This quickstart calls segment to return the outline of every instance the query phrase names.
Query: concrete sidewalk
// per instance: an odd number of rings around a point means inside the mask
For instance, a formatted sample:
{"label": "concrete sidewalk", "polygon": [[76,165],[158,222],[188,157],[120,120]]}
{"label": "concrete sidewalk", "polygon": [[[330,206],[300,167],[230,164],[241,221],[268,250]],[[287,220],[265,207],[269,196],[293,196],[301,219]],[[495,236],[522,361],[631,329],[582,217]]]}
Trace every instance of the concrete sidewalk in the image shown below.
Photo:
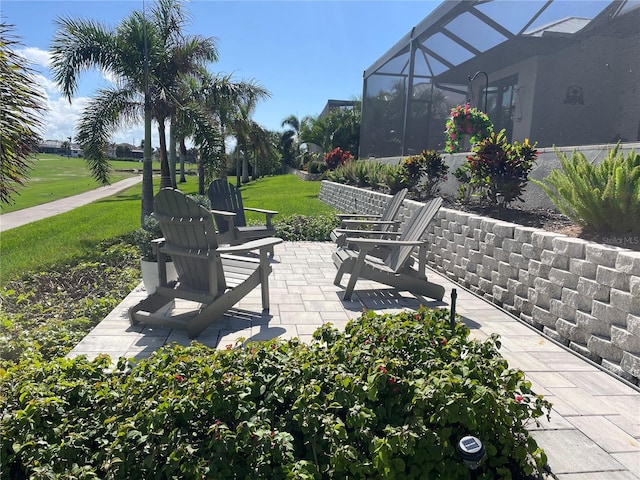
{"label": "concrete sidewalk", "polygon": [[[344,288],[332,285],[336,270],[331,260],[334,244],[321,242],[286,242],[276,246],[270,283],[271,308],[269,313],[262,313],[259,287],[241,301],[224,318],[212,325],[198,337],[197,341],[215,348],[225,348],[241,337],[250,340],[297,337],[310,342],[313,331],[327,321],[342,329],[349,319],[358,317],[364,308],[382,313],[392,313],[407,309],[417,309],[421,304],[430,307],[448,307],[452,289],[456,288],[458,293],[457,310],[471,330],[474,338],[483,339],[495,332],[501,336],[501,353],[512,367],[521,369],[532,383],[534,391],[544,395],[553,405],[551,420],[539,428],[532,426],[532,434],[547,454],[552,473],[547,477],[565,480],[628,480],[640,478],[640,392],[547,338],[500,309],[432,271],[428,279],[446,288],[444,302],[437,302],[396,291],[371,281],[358,281],[352,301],[342,301]],[[191,342],[183,332],[161,327],[130,326],[126,309],[147,295],[140,285],[116,309],[73,349],[69,356],[86,355],[92,358],[103,352],[115,357],[144,358],[165,344],[172,342],[187,345]],[[343,287],[348,280],[348,274],[343,280]]]}
{"label": "concrete sidewalk", "polygon": [[115,194],[142,181],[142,175],[138,175],[127,179],[80,194],[68,197],[40,205],[0,215],[0,232],[14,228],[39,220],[66,212],[78,207]]}

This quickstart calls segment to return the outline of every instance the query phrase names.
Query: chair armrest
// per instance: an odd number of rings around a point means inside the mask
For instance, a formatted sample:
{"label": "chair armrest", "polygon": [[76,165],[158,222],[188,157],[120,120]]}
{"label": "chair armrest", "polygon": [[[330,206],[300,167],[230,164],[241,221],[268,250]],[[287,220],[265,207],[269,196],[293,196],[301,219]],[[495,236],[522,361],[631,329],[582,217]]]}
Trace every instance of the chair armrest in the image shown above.
{"label": "chair armrest", "polygon": [[357,245],[361,250],[370,250],[376,247],[385,245],[388,246],[425,246],[426,242],[422,240],[410,241],[406,241],[387,239],[358,238],[357,238],[349,237],[346,239],[347,243],[353,243]]}
{"label": "chair armrest", "polygon": [[194,248],[187,248],[174,246],[169,244],[165,244],[165,245],[159,248],[158,253],[166,255],[176,257],[197,258],[206,259],[210,257],[215,250],[209,250]]}
{"label": "chair armrest", "polygon": [[343,220],[342,223],[346,228],[351,228],[357,226],[365,226],[363,225],[378,226],[389,225],[391,226],[398,225],[400,222],[392,220],[386,221],[371,219],[373,220]]}
{"label": "chair armrest", "polygon": [[336,215],[339,219],[358,218],[370,218],[372,219],[381,218],[382,215],[378,214],[361,214],[353,213],[351,214],[336,214]]}
{"label": "chair armrest", "polygon": [[260,250],[271,247],[278,244],[283,243],[282,239],[275,237],[268,237],[264,238],[250,241],[240,244],[236,245],[224,246],[219,246],[217,250],[220,254],[233,253],[239,253],[251,251],[256,250]]}
{"label": "chair armrest", "polygon": [[160,237],[162,238],[157,238],[150,241],[152,250],[153,254],[153,255],[157,257],[159,248],[163,246],[165,242],[165,237]]}
{"label": "chair armrest", "polygon": [[277,211],[269,210],[256,208],[248,207],[246,207],[242,208],[246,211],[250,211],[267,214],[274,215],[280,213]]}
{"label": "chair armrest", "polygon": [[211,210],[209,211],[213,214],[231,218],[236,216],[236,214],[237,213],[233,212],[218,210]]}
{"label": "chair armrest", "polygon": [[246,211],[261,213],[265,214],[265,219],[266,227],[268,228],[272,228],[272,216],[277,214],[280,212],[270,210],[247,207],[244,207],[243,210]]}
{"label": "chair armrest", "polygon": [[402,232],[392,231],[382,231],[362,230],[358,230],[337,228],[333,230],[337,234],[343,234],[349,236],[349,235],[363,237],[383,236],[396,237],[400,236]]}

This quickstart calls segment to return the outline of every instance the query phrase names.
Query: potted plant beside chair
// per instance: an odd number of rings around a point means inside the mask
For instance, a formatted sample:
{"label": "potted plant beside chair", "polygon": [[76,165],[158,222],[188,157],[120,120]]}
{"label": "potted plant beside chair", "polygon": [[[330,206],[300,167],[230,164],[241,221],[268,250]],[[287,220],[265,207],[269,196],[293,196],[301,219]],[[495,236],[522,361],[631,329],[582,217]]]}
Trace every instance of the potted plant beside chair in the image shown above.
{"label": "potted plant beside chair", "polygon": [[[149,295],[154,294],[159,283],[159,275],[157,257],[157,240],[163,237],[157,220],[152,217],[147,217],[144,222],[143,227],[135,231],[135,240],[139,247],[141,254],[141,268],[143,283],[146,290]],[[172,262],[166,262],[167,274],[167,281],[177,280],[177,274],[174,266]]]}

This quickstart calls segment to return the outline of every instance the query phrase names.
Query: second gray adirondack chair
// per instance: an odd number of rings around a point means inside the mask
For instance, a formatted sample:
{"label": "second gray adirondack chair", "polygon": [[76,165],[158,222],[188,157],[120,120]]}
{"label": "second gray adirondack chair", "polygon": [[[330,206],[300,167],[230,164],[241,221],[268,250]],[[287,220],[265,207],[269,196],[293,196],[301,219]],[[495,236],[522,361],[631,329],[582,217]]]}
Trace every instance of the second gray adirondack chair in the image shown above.
{"label": "second gray adirondack chair", "polygon": [[[272,217],[278,213],[277,211],[254,208],[244,207],[240,190],[225,179],[214,179],[208,187],[208,196],[211,203],[212,211],[218,230],[219,242],[236,245],[250,240],[274,236],[275,230],[272,224]],[[261,225],[247,225],[245,211],[257,212],[265,215],[265,223]]]}
{"label": "second gray adirondack chair", "polygon": [[[380,215],[352,214],[339,214],[337,215],[341,222],[341,227],[333,230],[329,237],[339,246],[345,246],[345,241],[348,236],[360,236],[363,231],[380,233],[379,237],[381,238],[383,233],[397,230],[399,223],[397,217],[408,191],[404,188],[391,197],[384,207]],[[364,231],[361,229],[367,227]]]}
{"label": "second gray adirondack chair", "polygon": [[[438,197],[418,208],[415,212],[407,221],[397,239],[389,239],[354,237],[348,237],[345,242],[357,246],[357,250],[350,248],[339,248],[332,257],[338,271],[334,280],[334,284],[339,286],[343,275],[347,272],[350,276],[344,295],[344,300],[350,300],[357,282],[360,278],[372,280],[395,288],[442,301],[444,294],[444,288],[440,285],[429,282],[426,276],[426,260],[428,245],[422,238],[429,224],[437,213],[442,203],[442,199]],[[387,253],[383,259],[369,254],[373,250],[381,246],[385,247]],[[417,270],[412,267],[411,254],[418,247],[418,265]]]}
{"label": "second gray adirondack chair", "polygon": [[[178,190],[162,189],[155,198],[153,215],[158,221],[164,237],[158,247],[158,265],[160,276],[160,284],[154,294],[150,295],[128,310],[131,324],[145,323],[165,326],[186,330],[190,338],[195,337],[256,287],[261,284],[263,310],[269,310],[269,294],[268,277],[272,270],[267,255],[274,245],[281,243],[282,239],[270,237],[251,241],[235,246],[219,246],[217,236],[210,211],[188,196]],[[168,282],[166,272],[166,260],[170,255],[178,275],[178,281]],[[189,301],[188,308],[182,304],[178,309],[175,303],[176,299]],[[252,258],[246,252],[257,252]]]}

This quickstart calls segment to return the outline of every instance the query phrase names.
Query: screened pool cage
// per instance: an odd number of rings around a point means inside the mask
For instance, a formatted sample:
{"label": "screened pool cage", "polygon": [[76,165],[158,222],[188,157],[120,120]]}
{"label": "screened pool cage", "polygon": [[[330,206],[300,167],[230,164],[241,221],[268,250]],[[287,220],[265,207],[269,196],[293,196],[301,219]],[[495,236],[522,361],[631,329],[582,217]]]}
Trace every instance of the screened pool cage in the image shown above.
{"label": "screened pool cage", "polygon": [[518,0],[456,1],[443,2],[429,15],[364,72],[360,149],[360,158],[378,158],[411,155],[426,149],[443,150],[445,145],[445,124],[452,107],[468,103],[486,112],[497,130],[505,129],[510,141],[522,141],[528,138],[540,147],[586,145],[640,141],[640,0],[592,1],[551,0],[545,1]]}

